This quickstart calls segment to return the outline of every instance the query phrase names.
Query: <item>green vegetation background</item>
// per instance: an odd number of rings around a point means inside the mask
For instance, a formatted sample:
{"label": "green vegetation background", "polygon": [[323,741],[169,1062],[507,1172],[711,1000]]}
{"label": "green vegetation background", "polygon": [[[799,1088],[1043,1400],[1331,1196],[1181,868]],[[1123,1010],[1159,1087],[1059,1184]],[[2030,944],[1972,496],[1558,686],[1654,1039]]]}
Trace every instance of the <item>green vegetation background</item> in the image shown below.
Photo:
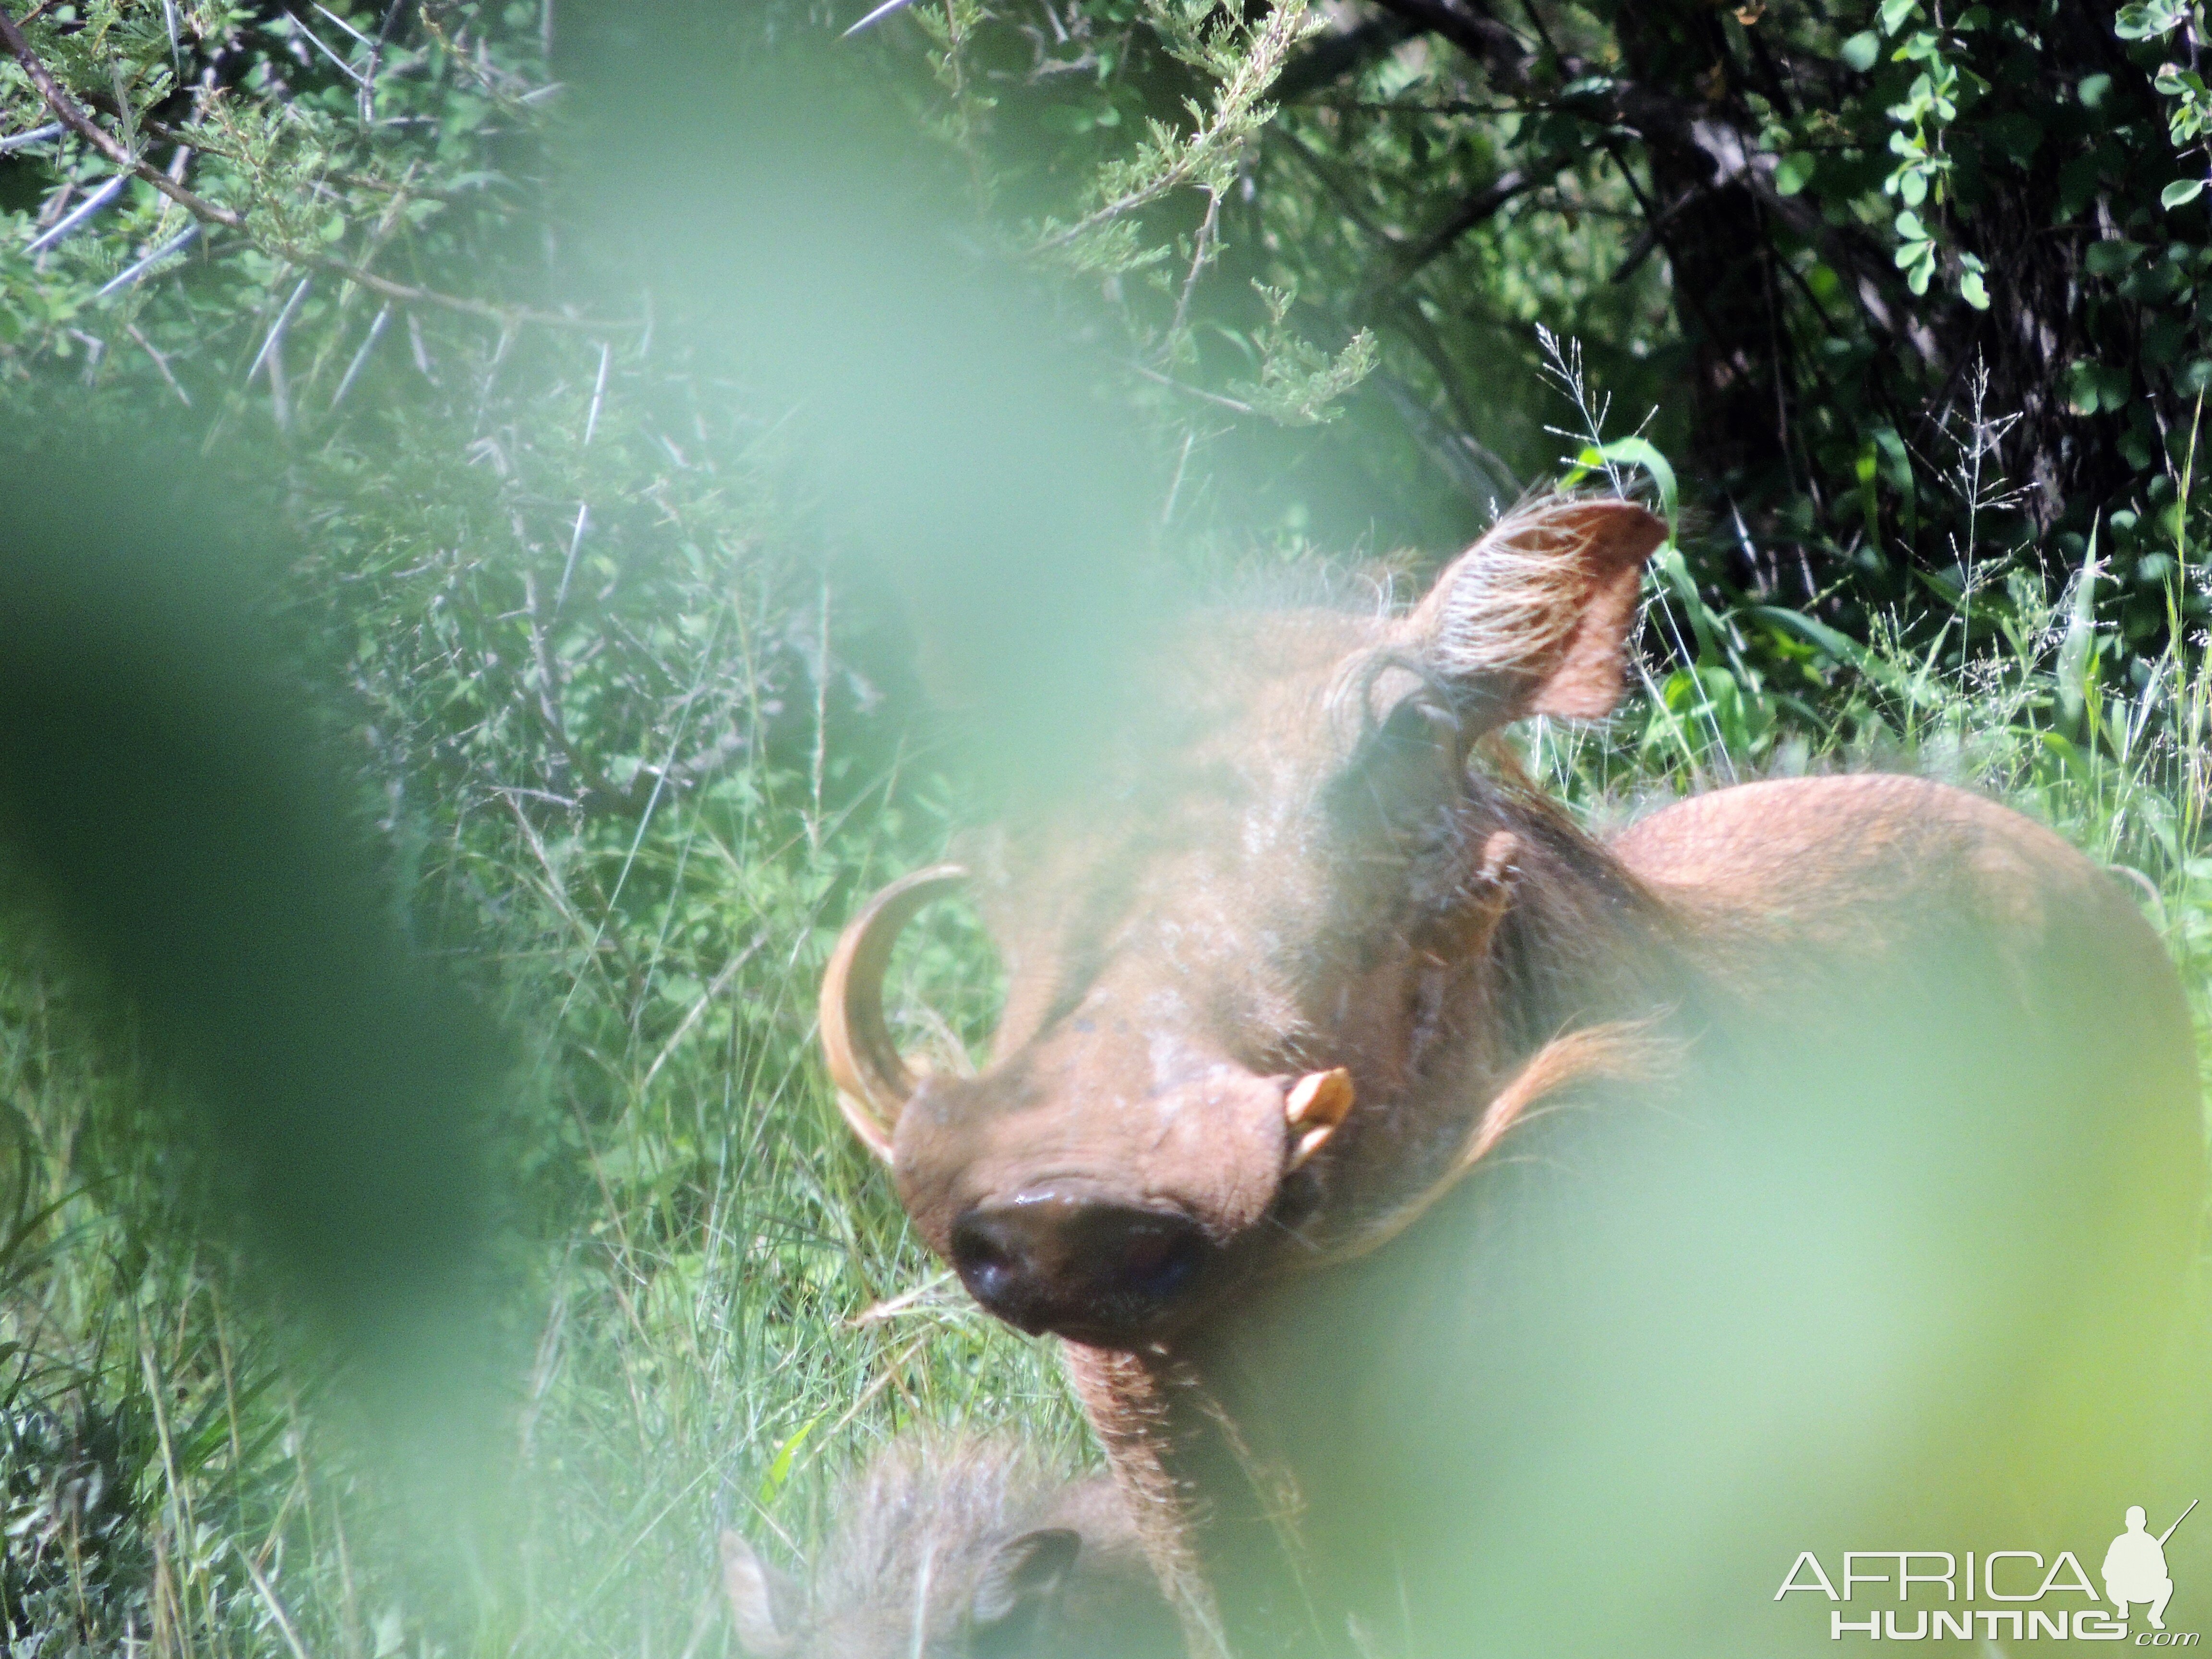
{"label": "green vegetation background", "polygon": [[[927,408],[927,377],[823,390],[856,338],[908,341],[937,266],[886,230],[874,285],[727,326],[744,304],[793,306],[767,266],[789,243],[717,240],[774,216],[754,171],[819,186],[833,253],[871,204],[833,198],[855,155],[941,206],[978,270],[1014,274],[1012,344],[956,334],[939,345],[984,364],[1021,348],[1036,317],[1135,458],[1073,444],[1066,476],[1124,468],[1129,581],[1170,590],[1317,573],[1404,592],[1526,487],[1577,468],[1662,498],[1686,528],[1653,573],[1645,663],[1628,708],[1604,730],[1528,735],[1532,762],[1599,824],[1691,787],[1822,767],[1909,765],[2004,793],[2140,887],[2203,1015],[2212,995],[2201,404],[2211,365],[2202,24],[2178,1],[1240,10],[1194,0],[926,0],[825,52],[860,5],[0,0],[25,50],[0,56],[0,419],[168,451],[200,495],[281,530],[292,552],[248,574],[387,862],[397,926],[453,967],[515,1048],[496,1128],[501,1225],[493,1349],[511,1471],[465,1516],[425,1515],[410,1483],[365,1451],[343,1393],[210,1219],[219,1176],[143,1055],[126,1011],[27,919],[10,923],[0,969],[0,1642],[41,1655],[690,1654],[727,1650],[712,1593],[712,1534],[733,1522],[787,1559],[804,1554],[838,1474],[885,1436],[918,1423],[1021,1426],[1074,1464],[1091,1455],[1047,1346],[983,1320],[907,1233],[885,1183],[837,1121],[811,1048],[813,987],[836,924],[876,883],[934,854],[975,785],[923,707],[897,596],[900,552],[826,436],[872,398],[898,416]],[[961,1064],[988,1031],[988,957],[956,915],[908,949],[899,972],[904,1034]],[[831,91],[778,105],[776,143],[726,106],[783,71]],[[1006,423],[951,414],[911,438],[929,459]],[[836,125],[856,94],[878,112],[869,149]],[[1054,575],[1051,489],[1030,574]]]}

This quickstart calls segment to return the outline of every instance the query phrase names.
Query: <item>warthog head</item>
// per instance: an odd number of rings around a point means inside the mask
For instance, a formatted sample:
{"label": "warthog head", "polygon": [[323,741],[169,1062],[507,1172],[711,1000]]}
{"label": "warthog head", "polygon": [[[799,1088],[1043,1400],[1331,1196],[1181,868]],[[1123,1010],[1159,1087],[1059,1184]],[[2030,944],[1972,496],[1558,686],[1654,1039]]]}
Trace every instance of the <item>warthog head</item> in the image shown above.
{"label": "warthog head", "polygon": [[[1497,931],[1565,861],[1601,858],[1522,784],[1468,764],[1478,738],[1527,714],[1600,717],[1614,707],[1644,562],[1666,533],[1656,516],[1620,500],[1553,498],[1516,512],[1449,568],[1419,606],[1397,617],[1305,610],[1206,614],[1147,660],[1141,696],[1084,791],[1015,811],[949,865],[913,874],[877,896],[845,932],[823,986],[823,1042],[847,1115],[861,1139],[891,1164],[909,1213],[983,1306],[1017,1326],[1113,1347],[1157,1342],[1271,1263],[1341,1248],[1437,1181],[1511,1103],[1522,1064],[1556,1031],[1526,1030],[1541,1010],[1504,1006],[1481,964],[1507,947]],[[879,989],[893,939],[915,910],[957,885],[971,893],[1000,951],[1010,986],[992,1063],[981,1077],[912,1076],[886,1033]]]}
{"label": "warthog head", "polygon": [[802,1582],[776,1572],[734,1531],[720,1536],[721,1586],[740,1651],[748,1659],[1163,1659],[1184,1653],[1180,1629],[1146,1561],[1123,1500],[1108,1480],[1058,1480],[1024,1448],[1006,1440],[896,1442],[878,1455],[842,1493],[836,1528]]}

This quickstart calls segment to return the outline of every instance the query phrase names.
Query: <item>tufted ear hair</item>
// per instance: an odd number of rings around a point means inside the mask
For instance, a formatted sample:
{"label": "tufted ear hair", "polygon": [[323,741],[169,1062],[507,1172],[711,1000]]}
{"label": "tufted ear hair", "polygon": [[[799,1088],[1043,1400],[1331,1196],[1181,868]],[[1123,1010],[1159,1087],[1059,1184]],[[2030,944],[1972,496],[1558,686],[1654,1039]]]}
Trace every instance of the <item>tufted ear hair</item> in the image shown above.
{"label": "tufted ear hair", "polygon": [[1452,688],[1473,727],[1484,731],[1532,714],[1597,719],[1612,712],[1620,696],[1626,638],[1635,620],[1643,567],[1668,534],[1665,522],[1640,505],[1622,500],[1555,495],[1522,507],[1504,518],[1443,572],[1429,594],[1401,626],[1402,645]]}
{"label": "tufted ear hair", "polygon": [[781,1659],[794,1651],[797,1640],[793,1613],[798,1594],[795,1587],[761,1559],[737,1532],[726,1529],[719,1540],[721,1584],[740,1652],[750,1659]]}

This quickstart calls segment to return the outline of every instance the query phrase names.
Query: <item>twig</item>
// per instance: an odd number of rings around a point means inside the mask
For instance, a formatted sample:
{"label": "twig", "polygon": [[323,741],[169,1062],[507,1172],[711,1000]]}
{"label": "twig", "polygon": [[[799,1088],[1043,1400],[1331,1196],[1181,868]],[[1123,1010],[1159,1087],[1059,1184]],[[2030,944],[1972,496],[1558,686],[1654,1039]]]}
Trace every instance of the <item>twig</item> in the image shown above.
{"label": "twig", "polygon": [[284,331],[304,299],[312,281],[312,275],[302,277],[280,311],[246,374],[245,380],[249,384],[276,347]]}
{"label": "twig", "polygon": [[1171,522],[1196,436],[1196,429],[1194,426],[1186,428],[1178,460],[1160,515],[1160,523],[1164,528]]}
{"label": "twig", "polygon": [[58,123],[54,123],[0,139],[0,155],[60,136],[65,129]]}
{"label": "twig", "polygon": [[67,334],[87,348],[88,356],[83,382],[88,387],[94,384],[97,369],[107,349],[106,342],[102,338],[71,326],[66,330]]}
{"label": "twig", "polygon": [[1285,5],[1253,28],[1249,52],[1216,94],[1213,104],[1171,161],[1159,167],[1155,175],[1074,222],[1056,230],[1036,242],[1030,251],[1036,254],[1048,253],[1077,241],[1098,228],[1135,211],[1185,185],[1203,179],[1206,169],[1219,154],[1241,145],[1261,124],[1263,96],[1281,70],[1285,56],[1302,37],[1305,15],[1303,7]]}
{"label": "twig", "polygon": [[860,1328],[891,1319],[915,1307],[927,1304],[946,1291],[947,1286],[955,1282],[955,1275],[948,1270],[935,1274],[921,1285],[877,1303],[844,1322],[847,1328]]}
{"label": "twig", "polygon": [[410,311],[406,314],[411,356],[419,373],[434,386],[439,383],[431,366],[421,332],[418,316]]}
{"label": "twig", "polygon": [[113,175],[59,221],[33,240],[25,249],[26,253],[36,253],[51,246],[112,198],[122,187],[126,175],[119,173]]}
{"label": "twig", "polygon": [[94,295],[95,301],[105,299],[113,293],[134,285],[150,268],[161,260],[184,249],[201,232],[202,225],[195,222],[143,257],[104,285]]}
{"label": "twig", "polygon": [[1181,289],[1169,334],[1170,340],[1179,335],[1186,325],[1191,302],[1198,280],[1212,258],[1221,204],[1221,191],[1209,186],[1206,212],[1194,238],[1192,260]]}
{"label": "twig", "polygon": [[[685,782],[672,761],[654,777],[650,792],[640,787],[651,768],[641,768],[628,790],[619,787],[570,738],[557,699],[562,683],[541,615],[534,573],[526,568],[523,574],[525,609],[532,656],[538,675],[535,712],[554,745],[573,770],[586,800],[600,799],[633,811],[642,811],[669,782]],[[514,527],[518,541],[527,542],[519,520]]]}
{"label": "twig", "polygon": [[883,3],[878,5],[842,33],[841,38],[850,38],[867,28],[875,23],[903,9],[911,3],[913,0],[884,0]]}
{"label": "twig", "polygon": [[1251,404],[1212,392],[1173,378],[1139,362],[1130,361],[1127,366],[1139,374],[1158,384],[1242,415],[1251,415],[1256,412]]}
{"label": "twig", "polygon": [[169,367],[166,355],[152,346],[135,324],[125,324],[125,332],[152,360],[164,380],[185,407],[191,408],[191,399],[174,376]]}
{"label": "twig", "polygon": [[578,556],[588,525],[588,502],[580,501],[573,529],[571,540],[560,582],[556,590],[553,609],[554,616],[557,618],[563,607]]}
{"label": "twig", "polygon": [[357,87],[362,83],[361,73],[340,57],[295,15],[292,19],[293,25],[342,73],[355,82]]}
{"label": "twig", "polygon": [[1349,219],[1374,240],[1391,248],[1401,246],[1399,239],[1391,232],[1376,222],[1330,166],[1295,136],[1286,126],[1269,129],[1268,140],[1285,148],[1316,177]]}
{"label": "twig", "polygon": [[604,340],[601,343],[599,361],[591,402],[587,412],[586,422],[580,447],[588,447],[595,433],[601,409],[608,376],[611,346]]}
{"label": "twig", "polygon": [[351,361],[331,398],[330,409],[335,410],[349,392],[387,325],[392,313],[392,305],[387,304],[378,312],[361,346]]}

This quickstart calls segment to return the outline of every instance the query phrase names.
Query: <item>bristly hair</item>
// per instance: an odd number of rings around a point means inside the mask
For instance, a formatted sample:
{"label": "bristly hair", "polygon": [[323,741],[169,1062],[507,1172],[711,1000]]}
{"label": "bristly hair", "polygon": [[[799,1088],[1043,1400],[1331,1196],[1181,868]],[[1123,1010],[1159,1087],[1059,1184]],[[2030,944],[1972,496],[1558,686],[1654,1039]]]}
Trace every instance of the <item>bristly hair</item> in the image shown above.
{"label": "bristly hair", "polygon": [[1401,612],[1420,587],[1419,576],[1430,561],[1413,549],[1365,557],[1334,556],[1292,562],[1255,557],[1240,560],[1208,585],[1200,601],[1206,609],[1231,611],[1322,611],[1385,618]]}
{"label": "bristly hair", "polygon": [[911,1600],[925,1592],[923,1573],[949,1593],[956,1592],[969,1567],[1011,1529],[1018,1529],[1065,1476],[1048,1468],[1035,1451],[1012,1438],[903,1440],[878,1453],[846,1486],[836,1509],[842,1520],[816,1569],[811,1599],[815,1609]]}
{"label": "bristly hair", "polygon": [[1574,556],[1585,544],[1585,536],[1559,525],[1566,512],[1593,500],[1610,499],[1595,492],[1547,491],[1526,499],[1498,520],[1462,556],[1454,577],[1433,589],[1419,611],[1431,623],[1431,654],[1446,673],[1467,676],[1519,673],[1554,658],[1583,621],[1579,606],[1562,602],[1559,589],[1583,579]]}

